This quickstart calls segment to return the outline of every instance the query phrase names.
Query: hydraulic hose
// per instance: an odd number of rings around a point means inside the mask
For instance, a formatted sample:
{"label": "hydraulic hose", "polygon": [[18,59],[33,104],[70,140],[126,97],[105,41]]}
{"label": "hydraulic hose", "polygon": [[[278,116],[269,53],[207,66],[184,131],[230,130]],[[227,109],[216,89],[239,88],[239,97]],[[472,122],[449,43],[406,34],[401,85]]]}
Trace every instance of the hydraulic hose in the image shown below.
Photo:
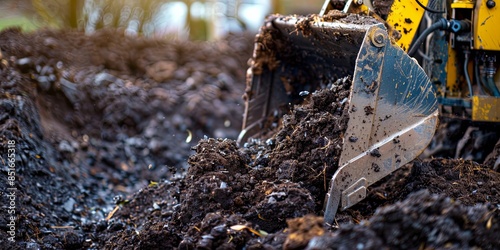
{"label": "hydraulic hose", "polygon": [[495,83],[494,80],[493,76],[487,76],[486,79],[488,86],[491,90],[493,94],[493,96],[498,97],[500,96],[500,92]]}
{"label": "hydraulic hose", "polygon": [[482,79],[486,88],[490,91],[492,96],[498,97],[500,96],[500,92],[496,85],[494,78],[495,74],[496,74],[497,70],[494,64],[497,58],[493,57],[487,57],[486,60],[487,61],[483,69]]}
{"label": "hydraulic hose", "polygon": [[416,40],[410,49],[408,53],[408,55],[412,57],[419,48],[424,41],[428,35],[437,30],[443,30],[448,29],[449,25],[449,22],[444,18],[443,18],[438,21],[430,26],[422,32],[422,33]]}
{"label": "hydraulic hose", "polygon": [[468,86],[469,92],[469,96],[472,97],[473,95],[473,91],[470,77],[468,72],[468,68],[469,58],[470,51],[466,50],[464,50],[464,66],[463,64],[464,75]]}
{"label": "hydraulic hose", "polygon": [[420,7],[421,7],[425,10],[431,13],[437,14],[441,14],[446,12],[443,10],[438,10],[430,8],[423,4],[418,0],[415,0]]}

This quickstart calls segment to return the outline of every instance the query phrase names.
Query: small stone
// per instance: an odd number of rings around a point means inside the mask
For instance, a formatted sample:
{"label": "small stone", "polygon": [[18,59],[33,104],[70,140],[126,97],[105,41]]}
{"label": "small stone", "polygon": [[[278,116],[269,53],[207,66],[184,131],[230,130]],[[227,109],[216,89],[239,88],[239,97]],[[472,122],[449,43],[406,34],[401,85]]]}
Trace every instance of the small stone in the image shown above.
{"label": "small stone", "polygon": [[58,150],[61,152],[73,153],[76,150],[73,147],[68,141],[64,140],[60,142],[58,146]]}
{"label": "small stone", "polygon": [[36,78],[39,84],[40,88],[44,91],[48,91],[51,87],[51,83],[49,77],[45,76],[39,76]]}
{"label": "small stone", "polygon": [[32,67],[32,62],[30,58],[22,58],[17,60],[16,64],[21,71],[21,72],[26,73],[30,72],[29,71]]}
{"label": "small stone", "polygon": [[71,103],[74,105],[77,103],[78,103],[78,92],[76,84],[73,83],[63,78],[61,78],[60,81],[61,90]]}
{"label": "small stone", "polygon": [[155,202],[153,204],[153,209],[156,210],[160,210],[160,206]]}
{"label": "small stone", "polygon": [[112,75],[105,72],[100,72],[102,73],[97,74],[94,79],[94,86],[99,86],[104,85],[106,86],[110,84],[111,83],[115,82],[118,78]]}
{"label": "small stone", "polygon": [[74,206],[76,202],[73,198],[69,198],[63,205],[63,208],[68,212],[72,212],[74,208]]}

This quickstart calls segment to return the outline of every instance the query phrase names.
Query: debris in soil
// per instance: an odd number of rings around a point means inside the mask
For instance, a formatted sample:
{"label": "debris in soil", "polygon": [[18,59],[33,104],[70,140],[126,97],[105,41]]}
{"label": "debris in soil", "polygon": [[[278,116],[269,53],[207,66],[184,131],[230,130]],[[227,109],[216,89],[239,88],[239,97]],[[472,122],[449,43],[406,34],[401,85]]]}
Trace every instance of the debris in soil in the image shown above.
{"label": "debris in soil", "polygon": [[447,117],[443,117],[434,137],[431,143],[421,156],[421,158],[437,157],[450,158],[460,158],[472,160],[480,163],[484,163],[494,169],[498,170],[498,162],[495,166],[495,161],[500,157],[496,146],[500,140],[500,125],[487,123],[473,123]]}
{"label": "debris in soil", "polygon": [[[100,31],[90,36],[75,32],[46,30],[28,34],[12,29],[0,33],[1,62],[0,69],[0,153],[3,160],[0,185],[2,213],[0,217],[0,244],[7,249],[216,249],[271,249],[386,248],[422,248],[499,249],[500,243],[497,233],[500,229],[500,174],[486,165],[467,160],[439,158],[413,161],[369,188],[368,197],[353,207],[337,214],[335,226],[325,227],[320,216],[328,183],[337,166],[347,124],[346,112],[350,82],[348,77],[326,82],[324,89],[301,96],[302,104],[294,106],[271,137],[251,140],[240,148],[234,141],[239,130],[247,59],[251,54],[252,40],[244,36],[230,36],[224,41],[201,43],[178,43],[130,37],[111,31]],[[16,188],[14,205],[10,198],[8,188]],[[14,221],[7,215],[15,206]],[[6,164],[12,157],[15,167]],[[193,141],[186,144],[191,133]],[[16,224],[12,232],[10,222]]]}
{"label": "debris in soil", "polygon": [[[328,188],[329,179],[337,169],[343,143],[343,135],[347,128],[348,116],[347,110],[349,103],[342,100],[347,100],[350,92],[351,80],[347,78],[343,78],[332,84],[329,88],[320,90],[309,96],[306,100],[306,104],[295,107],[290,115],[286,115],[283,119],[283,126],[272,140],[275,145],[269,156],[269,165],[276,171],[275,178],[291,180],[301,183],[310,191],[316,201],[322,200]],[[318,203],[318,208],[322,207],[322,203]]]}
{"label": "debris in soil", "polygon": [[374,8],[374,12],[376,13],[385,20],[387,18],[391,11],[391,7],[394,1],[395,0],[375,0],[371,2]]}
{"label": "debris in soil", "polygon": [[491,221],[496,221],[500,218],[498,213],[492,213],[491,206],[486,205],[466,206],[444,195],[432,194],[425,189],[411,194],[405,200],[378,209],[371,218],[356,225],[351,224],[343,227],[333,233],[329,233],[311,240],[306,249],[348,249],[354,246],[359,249],[375,249],[379,248],[396,249],[440,249],[444,248],[455,249],[496,249],[500,244],[500,240],[494,236],[500,228],[498,224],[494,225]]}

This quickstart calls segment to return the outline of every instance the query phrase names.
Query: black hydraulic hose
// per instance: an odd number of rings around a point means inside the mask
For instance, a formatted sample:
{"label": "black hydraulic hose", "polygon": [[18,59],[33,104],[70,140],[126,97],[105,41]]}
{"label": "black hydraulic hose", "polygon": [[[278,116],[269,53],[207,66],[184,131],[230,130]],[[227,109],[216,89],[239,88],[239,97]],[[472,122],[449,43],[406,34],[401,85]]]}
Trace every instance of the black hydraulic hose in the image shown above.
{"label": "black hydraulic hose", "polygon": [[425,10],[431,13],[441,14],[446,12],[444,11],[432,9],[422,4],[419,0],[415,0],[419,6],[420,6]]}
{"label": "black hydraulic hose", "polygon": [[428,35],[437,30],[444,30],[448,28],[449,27],[449,23],[444,17],[437,22],[433,24],[423,31],[421,35],[419,36],[410,49],[408,53],[409,56],[413,57],[413,56],[427,37]]}

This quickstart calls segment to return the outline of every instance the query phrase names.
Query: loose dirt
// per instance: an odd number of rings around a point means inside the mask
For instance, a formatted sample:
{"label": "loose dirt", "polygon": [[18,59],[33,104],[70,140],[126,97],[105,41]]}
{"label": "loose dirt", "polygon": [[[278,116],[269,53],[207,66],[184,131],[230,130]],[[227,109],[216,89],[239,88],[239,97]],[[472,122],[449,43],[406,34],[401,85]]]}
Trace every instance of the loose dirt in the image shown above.
{"label": "loose dirt", "polygon": [[[269,138],[250,140],[239,147],[235,141],[241,126],[247,62],[253,51],[253,35],[235,35],[216,42],[170,42],[128,37],[117,31],[101,31],[89,36],[76,32],[46,30],[28,34],[13,29],[0,32],[1,65],[0,78],[0,142],[2,165],[0,188],[1,193],[0,242],[6,249],[332,249],[355,247],[361,249],[435,249],[442,248],[465,249],[500,249],[500,195],[500,174],[492,169],[499,155],[489,148],[481,148],[488,157],[484,164],[470,160],[438,158],[417,159],[370,187],[368,197],[350,209],[338,213],[334,225],[327,227],[320,216],[329,180],[336,169],[346,123],[346,112],[350,81],[349,76],[331,82],[322,90],[310,93],[282,119],[282,126]],[[10,241],[9,189],[15,187],[15,242]],[[7,164],[9,145],[15,145],[15,170]],[[13,169],[16,177],[12,186],[6,181]]]}

